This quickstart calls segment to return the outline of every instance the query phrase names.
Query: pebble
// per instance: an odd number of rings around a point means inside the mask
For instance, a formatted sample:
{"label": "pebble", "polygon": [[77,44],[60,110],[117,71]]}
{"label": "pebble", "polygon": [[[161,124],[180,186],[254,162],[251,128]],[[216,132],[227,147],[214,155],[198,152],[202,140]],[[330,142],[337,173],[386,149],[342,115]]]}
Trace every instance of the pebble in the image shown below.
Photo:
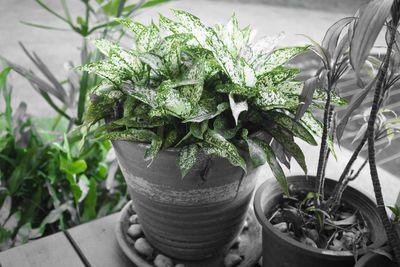
{"label": "pebble", "polygon": [[153,253],[153,249],[145,238],[141,238],[137,239],[134,245],[134,248],[141,254],[146,256],[151,257]]}
{"label": "pebble", "polygon": [[176,264],[175,267],[185,267],[185,265],[181,263],[180,264]]}
{"label": "pebble", "polygon": [[160,254],[158,255],[157,255],[154,261],[154,265],[157,267],[174,267],[174,265],[171,259],[161,254]]}
{"label": "pebble", "polygon": [[133,214],[129,219],[130,224],[138,224],[139,222],[137,214]]}
{"label": "pebble", "polygon": [[238,265],[242,260],[242,259],[239,255],[230,253],[226,255],[224,259],[224,263],[225,267],[233,267]]}
{"label": "pebble", "polygon": [[133,238],[137,238],[141,236],[143,232],[142,231],[141,225],[137,224],[134,224],[130,226],[127,231],[128,235]]}

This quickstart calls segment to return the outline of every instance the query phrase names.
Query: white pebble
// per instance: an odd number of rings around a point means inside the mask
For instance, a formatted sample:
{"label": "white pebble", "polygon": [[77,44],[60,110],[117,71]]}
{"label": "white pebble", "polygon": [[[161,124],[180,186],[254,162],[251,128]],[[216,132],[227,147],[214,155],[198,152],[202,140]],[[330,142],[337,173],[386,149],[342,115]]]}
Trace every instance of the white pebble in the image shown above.
{"label": "white pebble", "polygon": [[154,261],[154,265],[157,267],[173,267],[174,265],[171,259],[161,254],[160,254],[158,255],[157,255]]}
{"label": "white pebble", "polygon": [[134,245],[134,248],[141,254],[149,257],[152,256],[153,252],[153,248],[150,245],[145,238],[140,238],[138,239],[137,239]]}
{"label": "white pebble", "polygon": [[130,224],[138,224],[139,222],[137,214],[133,214],[135,215],[132,215],[129,219]]}
{"label": "white pebble", "polygon": [[226,255],[224,259],[224,263],[225,267],[233,267],[238,265],[242,260],[242,259],[239,255],[230,253]]}
{"label": "white pebble", "polygon": [[142,234],[142,230],[141,225],[137,224],[134,224],[130,226],[127,231],[128,235],[133,238],[137,238],[141,236]]}
{"label": "white pebble", "polygon": [[185,267],[185,265],[181,263],[180,264],[176,264],[175,267]]}

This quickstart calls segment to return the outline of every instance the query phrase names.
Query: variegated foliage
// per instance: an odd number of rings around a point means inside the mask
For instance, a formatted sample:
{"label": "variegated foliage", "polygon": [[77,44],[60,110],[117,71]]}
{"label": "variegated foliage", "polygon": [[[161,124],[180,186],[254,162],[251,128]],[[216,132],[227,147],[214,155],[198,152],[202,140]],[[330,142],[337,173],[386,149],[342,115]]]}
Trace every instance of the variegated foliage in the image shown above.
{"label": "variegated foliage", "polygon": [[[240,28],[234,15],[227,25],[208,27],[198,18],[183,11],[173,10],[175,20],[160,15],[159,27],[153,23],[147,26],[126,18],[119,19],[118,22],[133,32],[134,42],[132,48],[126,49],[106,40],[97,40],[93,43],[106,55],[107,60],[82,66],[81,70],[96,73],[104,78],[103,83],[92,91],[91,104],[86,115],[87,123],[92,124],[104,118],[109,118],[115,120],[104,127],[110,133],[104,134],[108,138],[152,143],[146,157],[153,160],[159,150],[174,147],[182,147],[178,163],[184,176],[190,171],[200,153],[211,154],[226,158],[234,165],[246,171],[248,167],[244,159],[246,153],[251,157],[253,168],[268,162],[280,183],[285,184],[285,179],[277,158],[286,163],[292,156],[306,170],[303,153],[294,141],[294,137],[300,138],[311,144],[317,145],[312,135],[319,132],[318,127],[310,128],[309,119],[313,117],[308,113],[307,121],[294,120],[294,114],[298,105],[298,97],[302,89],[303,83],[294,79],[300,70],[285,67],[286,62],[307,49],[307,47],[291,47],[275,49],[276,44],[280,37],[264,38],[257,41],[253,41],[253,32],[249,27]],[[273,141],[277,142],[276,149],[270,148]],[[319,107],[318,100],[313,107]]]}

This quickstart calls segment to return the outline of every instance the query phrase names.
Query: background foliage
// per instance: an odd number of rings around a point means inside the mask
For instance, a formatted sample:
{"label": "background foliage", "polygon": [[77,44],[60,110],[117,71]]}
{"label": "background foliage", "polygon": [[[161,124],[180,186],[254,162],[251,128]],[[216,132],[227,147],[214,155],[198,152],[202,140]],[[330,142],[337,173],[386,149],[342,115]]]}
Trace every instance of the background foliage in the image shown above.
{"label": "background foliage", "polygon": [[[68,76],[59,81],[37,54],[29,51],[21,44],[22,49],[33,62],[40,74],[28,69],[0,56],[6,67],[0,74],[0,94],[6,104],[0,108],[0,251],[25,242],[30,239],[61,230],[118,211],[127,201],[126,186],[114,156],[110,152],[110,141],[94,141],[81,143],[82,135],[78,127],[82,123],[88,91],[101,81],[97,76],[79,72],[74,69],[75,63],[69,61],[70,69]],[[137,10],[154,6],[169,0],[151,0],[134,2],[123,0],[81,0],[84,7],[84,13],[73,18],[70,13],[67,0],[60,0],[63,11],[61,14],[41,0],[35,0],[42,8],[65,23],[69,29],[83,37],[80,49],[81,60],[77,65],[84,64],[101,58],[101,54],[87,44],[87,37],[93,35],[120,39],[126,34],[112,21],[116,16],[133,16]],[[30,82],[32,86],[56,112],[57,116],[53,118],[31,117],[26,112],[27,106],[23,101],[15,111],[11,108],[12,88],[6,84],[6,77],[11,70],[17,72]],[[60,30],[50,25],[44,25],[23,21],[24,24],[46,30]]]}

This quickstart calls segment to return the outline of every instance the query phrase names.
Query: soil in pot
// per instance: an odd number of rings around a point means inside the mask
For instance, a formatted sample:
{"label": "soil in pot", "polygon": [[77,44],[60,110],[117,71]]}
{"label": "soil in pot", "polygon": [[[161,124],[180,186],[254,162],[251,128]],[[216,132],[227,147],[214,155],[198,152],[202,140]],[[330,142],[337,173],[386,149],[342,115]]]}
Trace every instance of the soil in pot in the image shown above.
{"label": "soil in pot", "polygon": [[239,167],[232,166],[226,159],[207,156],[200,158],[183,180],[177,164],[178,150],[162,150],[149,167],[149,162],[143,161],[146,145],[124,141],[112,141],[118,160],[128,186],[130,196],[133,202],[147,240],[157,249],[170,257],[183,260],[201,260],[222,254],[228,250],[242,229],[258,174],[258,169],[249,172],[246,176]]}
{"label": "soil in pot", "polygon": [[[288,178],[293,198],[283,198],[282,191],[277,183],[271,179],[264,183],[257,191],[254,202],[256,214],[263,227],[263,266],[309,266],[322,266],[326,267],[335,266],[354,266],[355,257],[366,252],[368,248],[380,247],[385,241],[384,231],[374,203],[367,197],[353,188],[348,187],[344,193],[342,199],[344,204],[337,210],[337,218],[331,218],[331,225],[325,224],[319,233],[314,224],[309,224],[308,215],[298,216],[296,206],[305,204],[300,201],[306,199],[307,193],[314,190],[315,177],[295,176]],[[327,180],[325,187],[327,194],[332,191],[336,183],[334,180]]]}
{"label": "soil in pot", "polygon": [[266,216],[270,222],[276,229],[285,234],[302,243],[316,248],[327,249],[335,251],[355,251],[366,247],[372,243],[370,236],[370,231],[364,218],[360,212],[350,205],[342,202],[335,212],[328,214],[324,211],[315,208],[313,194],[303,190],[294,192],[290,197],[283,196],[277,204]]}

